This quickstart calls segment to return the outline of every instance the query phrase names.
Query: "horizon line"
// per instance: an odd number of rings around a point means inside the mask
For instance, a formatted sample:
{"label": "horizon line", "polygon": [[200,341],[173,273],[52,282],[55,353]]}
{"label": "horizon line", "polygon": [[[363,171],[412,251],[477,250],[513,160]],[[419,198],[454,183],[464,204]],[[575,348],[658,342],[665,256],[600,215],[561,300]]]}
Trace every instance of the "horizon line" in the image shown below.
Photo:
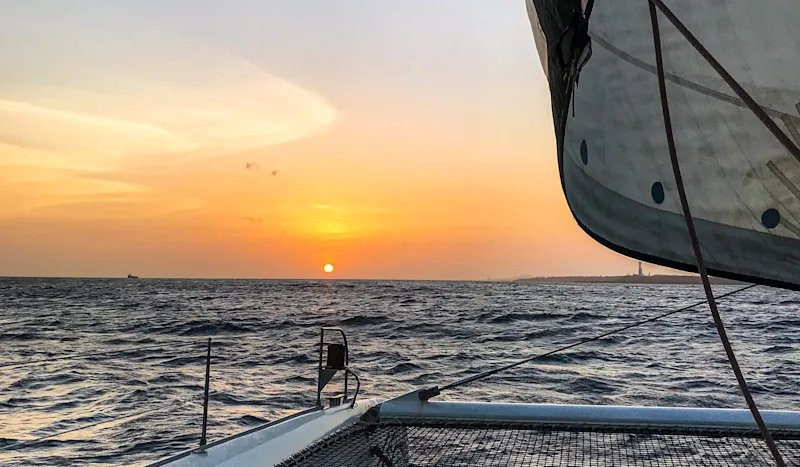
{"label": "horizon line", "polygon": [[[635,274],[587,275],[572,275],[538,276],[525,275],[503,278],[465,279],[428,279],[406,278],[366,278],[344,277],[209,277],[195,276],[180,277],[138,276],[131,278],[124,276],[75,276],[45,275],[41,276],[19,275],[0,275],[0,279],[113,279],[136,280],[267,280],[271,281],[292,280],[339,281],[405,281],[448,282],[516,282],[534,279],[563,279],[586,278],[639,277]],[[695,276],[699,274],[689,272],[682,274],[653,274],[645,277],[680,277]]]}
{"label": "horizon line", "polygon": [[104,279],[145,280],[268,280],[272,281],[291,280],[305,280],[328,281],[342,280],[355,281],[414,281],[447,282],[471,282],[512,281],[517,279],[411,279],[407,278],[403,279],[393,278],[360,278],[338,277],[334,278],[294,277],[203,277],[199,276],[191,277],[168,277],[146,276],[138,276],[134,278],[129,278],[125,276],[41,276],[16,275],[0,275],[0,279]]}

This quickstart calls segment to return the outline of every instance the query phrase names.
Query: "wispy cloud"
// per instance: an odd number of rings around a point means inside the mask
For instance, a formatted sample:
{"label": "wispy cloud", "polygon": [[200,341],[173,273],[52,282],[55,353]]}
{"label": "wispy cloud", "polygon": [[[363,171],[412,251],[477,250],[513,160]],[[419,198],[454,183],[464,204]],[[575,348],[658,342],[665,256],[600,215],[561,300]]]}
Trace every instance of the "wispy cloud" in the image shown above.
{"label": "wispy cloud", "polygon": [[0,137],[0,143],[24,150],[20,151],[8,150],[0,153],[0,163],[87,170],[103,170],[112,168],[119,157],[159,152],[165,154],[190,151],[200,147],[189,139],[153,125],[72,111],[45,107],[27,102],[0,99],[0,128],[4,129]]}
{"label": "wispy cloud", "polygon": [[[68,203],[73,191],[103,195],[98,179],[116,183],[120,172],[129,175],[159,172],[159,187],[144,202],[160,203],[170,188],[167,174],[182,174],[197,161],[247,151],[304,138],[327,130],[338,121],[338,112],[320,95],[273,75],[260,66],[228,52],[220,46],[180,36],[163,23],[145,18],[133,4],[123,3],[104,11],[99,22],[90,3],[76,3],[74,11],[65,12],[58,5],[44,2],[19,3],[0,19],[0,29],[17,40],[0,42],[0,56],[9,57],[14,66],[0,75],[0,172],[19,166],[47,172],[47,196],[35,196],[38,206]],[[113,191],[134,193],[143,188],[118,182]],[[261,169],[256,161],[245,164],[247,170]],[[75,175],[75,171],[95,174],[89,177]],[[123,198],[108,196],[108,202],[114,203]],[[7,188],[22,191],[19,184]],[[22,204],[8,208],[18,211]]]}

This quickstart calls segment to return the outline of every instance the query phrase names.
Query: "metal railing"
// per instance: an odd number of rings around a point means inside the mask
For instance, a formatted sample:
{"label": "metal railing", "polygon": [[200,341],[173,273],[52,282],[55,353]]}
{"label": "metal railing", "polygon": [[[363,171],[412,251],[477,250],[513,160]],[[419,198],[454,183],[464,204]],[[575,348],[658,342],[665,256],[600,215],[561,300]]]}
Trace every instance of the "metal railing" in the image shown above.
{"label": "metal railing", "polygon": [[[202,340],[182,341],[166,341],[156,344],[138,347],[110,350],[102,350],[64,355],[0,362],[0,370],[9,369],[53,362],[87,359],[100,357],[104,358],[149,350],[163,349],[170,345],[172,349],[202,345],[205,349],[202,421],[199,445],[194,452],[202,452],[208,443],[208,419],[211,381],[212,355],[212,345],[222,340],[218,338],[212,342],[212,336]],[[347,402],[349,395],[349,375],[355,376],[357,383],[356,390],[353,396],[351,406],[354,404],[360,389],[360,379],[349,367],[349,349],[346,336],[342,328],[321,328],[320,334],[316,408],[322,408],[322,393],[333,374],[323,383],[323,376],[326,371],[334,373],[340,370],[344,371],[344,393],[341,399]],[[68,429],[30,440],[17,441],[0,447],[0,452],[9,451],[31,446],[62,435],[125,419],[135,419],[171,407],[182,405],[196,399],[191,397],[164,404],[131,414],[130,413],[114,418],[105,418],[96,422]],[[343,344],[325,341],[325,332],[340,332]],[[322,360],[326,344],[329,360],[325,366]],[[337,360],[337,351],[343,351],[341,359]],[[335,405],[336,396],[331,401],[331,405]]]}

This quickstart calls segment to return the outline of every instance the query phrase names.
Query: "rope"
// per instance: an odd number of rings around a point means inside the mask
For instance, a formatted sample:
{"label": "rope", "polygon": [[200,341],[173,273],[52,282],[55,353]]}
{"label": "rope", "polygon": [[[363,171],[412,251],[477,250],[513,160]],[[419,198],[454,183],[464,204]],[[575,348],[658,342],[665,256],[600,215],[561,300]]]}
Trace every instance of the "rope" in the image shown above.
{"label": "rope", "polygon": [[[584,339],[575,343],[571,344],[509,364],[462,379],[446,385],[440,388],[438,391],[456,388],[477,380],[485,378],[492,375],[524,364],[539,359],[591,342],[655,321],[693,308],[706,303],[706,299],[690,305],[655,316],[599,335],[594,337]],[[721,299],[755,287],[755,283],[721,295],[716,299]]]}
{"label": "rope", "polygon": [[[719,336],[742,393],[765,442],[769,448],[778,467],[786,466],[783,459],[764,421],[750,392],[726,333],[710,284],[682,178],[672,129],[665,78],[660,35],[656,5],[728,83],[756,114],[761,119],[763,112],[753,110],[757,105],[738,84],[732,85],[735,81],[710,54],[698,42],[681,23],[660,0],[648,0],[652,26],[660,96],[670,159],[682,209],[694,254],[712,316]],[[797,149],[790,141],[786,148],[797,157]],[[778,130],[780,134],[773,132],[783,144],[786,136]],[[772,126],[766,125],[772,131]]]}
{"label": "rope", "polygon": [[113,350],[104,350],[80,354],[74,354],[58,357],[51,357],[33,360],[8,362],[4,363],[0,363],[0,368],[4,368],[28,365],[58,361],[84,358],[88,358],[96,356],[105,356],[113,354],[161,348],[171,344],[171,348],[179,348],[201,344],[195,341],[182,343],[166,342],[150,346]]}
{"label": "rope", "polygon": [[124,415],[119,417],[101,420],[90,424],[65,430],[52,434],[32,440],[20,441],[1,447],[0,451],[10,450],[33,445],[38,444],[49,439],[74,432],[83,430],[107,423],[110,423],[126,419],[136,419],[153,412],[159,411],[169,407],[182,405],[190,401],[190,399],[183,399],[185,400],[174,401],[149,409],[132,414]]}
{"label": "rope", "polygon": [[717,73],[744,103],[796,160],[800,163],[800,149],[775,123],[766,113],[763,109],[698,40],[661,0],[649,0],[651,4],[660,9],[664,15],[688,41],[693,47],[714,69]]}

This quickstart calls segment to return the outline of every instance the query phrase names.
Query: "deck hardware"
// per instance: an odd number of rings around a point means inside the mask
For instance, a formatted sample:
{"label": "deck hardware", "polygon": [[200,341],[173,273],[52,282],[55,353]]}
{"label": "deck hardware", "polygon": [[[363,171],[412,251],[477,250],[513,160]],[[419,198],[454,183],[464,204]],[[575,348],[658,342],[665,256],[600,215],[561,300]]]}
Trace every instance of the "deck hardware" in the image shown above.
{"label": "deck hardware", "polygon": [[[329,327],[321,327],[319,346],[318,373],[317,406],[322,408],[322,391],[327,384],[333,379],[337,372],[343,371],[345,375],[344,382],[344,389],[340,399],[338,396],[329,399],[330,406],[339,405],[348,400],[348,390],[349,376],[351,375],[356,379],[357,385],[356,390],[350,405],[354,407],[356,399],[360,390],[360,381],[357,375],[349,367],[349,349],[346,336],[344,332],[341,328]],[[342,338],[342,343],[328,342],[325,340],[326,332],[336,332],[340,334]],[[323,354],[326,354],[325,364],[323,367]]]}

